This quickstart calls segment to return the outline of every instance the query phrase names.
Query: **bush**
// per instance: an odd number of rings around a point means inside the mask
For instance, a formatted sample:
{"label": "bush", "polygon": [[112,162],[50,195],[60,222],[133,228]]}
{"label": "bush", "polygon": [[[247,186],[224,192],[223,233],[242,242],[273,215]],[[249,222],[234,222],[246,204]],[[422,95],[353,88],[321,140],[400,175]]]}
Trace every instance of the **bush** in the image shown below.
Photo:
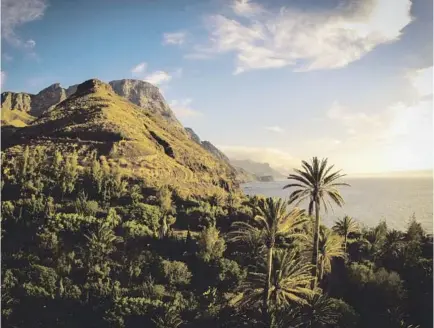
{"label": "bush", "polygon": [[191,279],[192,275],[187,266],[184,262],[163,260],[160,268],[162,276],[163,276],[169,285],[176,286],[180,286],[189,284]]}
{"label": "bush", "polygon": [[198,240],[199,253],[198,254],[201,259],[207,262],[221,258],[226,248],[226,245],[224,239],[220,237],[219,230],[215,226],[211,226],[204,229],[200,234]]}

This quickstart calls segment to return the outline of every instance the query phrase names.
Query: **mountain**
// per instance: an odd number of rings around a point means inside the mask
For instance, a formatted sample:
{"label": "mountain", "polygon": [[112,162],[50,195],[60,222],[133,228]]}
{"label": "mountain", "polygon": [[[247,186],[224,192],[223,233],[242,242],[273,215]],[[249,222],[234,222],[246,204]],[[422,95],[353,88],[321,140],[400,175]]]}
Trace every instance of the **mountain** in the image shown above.
{"label": "mountain", "polygon": [[[184,129],[180,129],[177,122],[171,122],[170,116],[171,112],[160,93],[155,90],[149,102],[141,102],[141,107],[118,95],[110,84],[93,79],[76,86],[74,93],[65,99],[60,99],[68,94],[59,91],[57,87],[51,89],[52,93],[45,92],[47,104],[56,100],[60,102],[46,110],[35,120],[28,125],[17,130],[5,140],[2,137],[4,151],[13,153],[22,151],[27,144],[31,147],[41,146],[48,155],[52,155],[55,149],[68,150],[75,149],[80,155],[80,163],[85,167],[88,163],[90,151],[96,150],[102,159],[113,165],[119,165],[127,176],[142,180],[151,187],[169,183],[182,195],[210,196],[218,192],[227,192],[239,189],[232,167],[225,162],[216,158],[208,151],[192,140]],[[124,93],[132,97],[134,92]],[[32,113],[32,103],[30,103],[30,113]],[[165,109],[166,115],[159,111]],[[61,97],[54,97],[55,93]]]}
{"label": "mountain", "polygon": [[159,88],[145,81],[129,79],[124,79],[122,80],[117,80],[109,82],[114,91],[119,95],[127,99],[138,106],[150,110],[155,114],[161,115],[167,120],[180,126],[181,125],[168,105],[161,95]]}
{"label": "mountain", "polygon": [[[11,125],[17,127],[21,127],[28,124],[57,104],[61,102],[76,92],[78,85],[73,85],[66,89],[62,87],[59,83],[55,83],[44,89],[35,95],[26,93],[3,92],[1,98],[2,115],[1,117],[3,125]],[[160,93],[157,87],[145,81],[129,79],[117,80],[109,82],[114,92],[140,107],[150,111],[157,115],[161,115],[171,123],[176,124],[181,129],[181,125]]]}
{"label": "mountain", "polygon": [[200,137],[193,131],[193,129],[187,127],[185,130],[191,139],[195,142],[200,145],[210,153],[218,159],[223,161],[230,165],[230,162],[228,157],[221,151],[210,142],[208,141],[201,141]]}
{"label": "mountain", "polygon": [[239,160],[231,159],[230,162],[235,168],[240,168],[254,175],[259,179],[263,177],[267,177],[266,180],[270,181],[270,176],[273,179],[283,179],[286,177],[279,172],[275,170],[267,163],[259,163],[248,159],[246,160]]}

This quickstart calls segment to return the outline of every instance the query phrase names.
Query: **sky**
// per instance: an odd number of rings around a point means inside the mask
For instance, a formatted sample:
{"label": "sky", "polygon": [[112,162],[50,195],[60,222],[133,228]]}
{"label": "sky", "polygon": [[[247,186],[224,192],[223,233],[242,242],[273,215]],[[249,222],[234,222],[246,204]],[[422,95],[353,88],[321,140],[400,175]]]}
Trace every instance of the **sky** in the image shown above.
{"label": "sky", "polygon": [[211,141],[231,158],[267,162],[284,174],[301,165],[299,161],[315,156],[328,158],[329,162],[349,173],[367,173],[433,169],[433,6],[431,0],[251,0],[1,0],[1,90],[36,93],[55,82],[67,87],[94,77],[104,81],[127,78],[142,79],[157,85],[176,115],[185,126],[193,128],[202,139]]}

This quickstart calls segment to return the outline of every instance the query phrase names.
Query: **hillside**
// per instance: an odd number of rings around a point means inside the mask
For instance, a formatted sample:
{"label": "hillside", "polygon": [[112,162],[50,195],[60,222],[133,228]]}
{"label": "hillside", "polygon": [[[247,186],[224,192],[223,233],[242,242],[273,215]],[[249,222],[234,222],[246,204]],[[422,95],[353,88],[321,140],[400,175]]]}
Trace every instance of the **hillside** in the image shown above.
{"label": "hillside", "polygon": [[234,167],[228,157],[220,150],[209,141],[201,141],[200,137],[195,133],[193,129],[186,127],[185,130],[189,136],[191,140],[192,140],[198,144],[219,160],[223,161],[229,166],[230,166],[233,173],[236,177],[236,179],[239,183],[243,183],[255,181],[259,178],[254,174],[249,172],[242,168],[238,167]]}
{"label": "hillside", "polygon": [[231,159],[230,161],[231,165],[237,168],[240,168],[258,177],[258,178],[267,176],[277,180],[283,179],[286,177],[276,170],[271,167],[268,163],[259,163],[248,159],[246,160],[239,160]]}
{"label": "hillside", "polygon": [[[69,150],[76,149],[80,156],[80,164],[84,166],[88,164],[90,151],[96,150],[101,157],[112,165],[119,165],[127,176],[144,180],[151,187],[169,184],[183,196],[191,194],[206,196],[238,189],[234,174],[230,166],[214,157],[202,147],[190,139],[184,129],[179,129],[178,124],[169,122],[158,114],[154,108],[137,106],[126,99],[117,95],[109,84],[93,79],[78,85],[75,93],[43,113],[40,117],[24,128],[19,129],[3,142],[3,149],[8,153],[22,152],[25,145],[42,146],[47,153],[52,154],[55,149]],[[164,101],[163,97],[159,95],[160,99]]]}

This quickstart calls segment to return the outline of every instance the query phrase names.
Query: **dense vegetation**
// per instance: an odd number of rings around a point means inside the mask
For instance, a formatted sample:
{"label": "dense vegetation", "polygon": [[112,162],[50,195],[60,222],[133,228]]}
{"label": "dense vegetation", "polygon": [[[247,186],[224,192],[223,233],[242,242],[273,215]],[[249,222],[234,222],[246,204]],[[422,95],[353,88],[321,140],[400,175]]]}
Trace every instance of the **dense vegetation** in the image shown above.
{"label": "dense vegetation", "polygon": [[[320,215],[325,208],[318,205],[329,197],[338,205],[344,204],[338,192],[340,174],[333,175],[324,162],[304,163],[304,169],[291,179],[297,186],[289,201],[278,199],[221,194],[216,194],[209,198],[182,198],[170,185],[155,189],[147,188],[144,181],[127,179],[116,165],[100,160],[95,154],[88,166],[80,166],[77,153],[56,153],[51,157],[36,147],[15,155],[2,155],[2,304],[2,324],[6,327],[294,327],[432,327],[432,237],[427,235],[414,218],[405,232],[390,230],[383,221],[377,227],[365,228],[349,217],[341,218],[331,230],[320,223]],[[306,211],[294,205],[305,196],[312,203]]]}

